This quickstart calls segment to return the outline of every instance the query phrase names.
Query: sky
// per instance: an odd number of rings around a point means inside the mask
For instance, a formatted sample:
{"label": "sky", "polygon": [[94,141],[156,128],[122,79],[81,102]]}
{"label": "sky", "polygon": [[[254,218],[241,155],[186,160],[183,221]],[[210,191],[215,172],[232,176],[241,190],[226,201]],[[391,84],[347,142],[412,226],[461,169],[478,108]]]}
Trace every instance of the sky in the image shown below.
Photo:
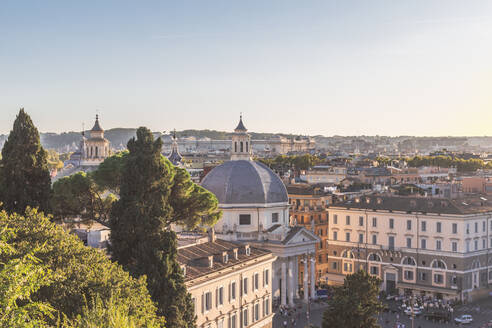
{"label": "sky", "polygon": [[75,131],[92,125],[96,114],[100,115],[103,128],[147,126],[154,131],[197,129],[233,130],[242,111],[246,128],[256,132],[278,132],[315,135],[406,135],[433,136],[492,135],[492,1],[417,0],[305,1],[292,0],[204,1],[110,1],[34,1],[4,0],[0,3],[0,133],[8,133],[20,107],[24,107],[41,132]]}

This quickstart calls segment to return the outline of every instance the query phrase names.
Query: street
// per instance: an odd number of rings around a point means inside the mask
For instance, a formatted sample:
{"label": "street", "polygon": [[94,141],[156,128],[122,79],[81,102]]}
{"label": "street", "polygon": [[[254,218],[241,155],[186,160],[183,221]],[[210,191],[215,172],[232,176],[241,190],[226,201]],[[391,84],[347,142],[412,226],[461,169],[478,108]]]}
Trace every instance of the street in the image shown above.
{"label": "street", "polygon": [[[463,325],[463,327],[476,328],[480,328],[492,319],[492,297],[476,302],[456,307],[454,317],[464,314],[468,314],[472,315],[474,320],[472,324]],[[292,322],[292,316],[283,316],[278,313],[274,316],[273,324],[273,328],[283,328],[283,322],[287,321],[287,328],[306,328],[308,323],[306,317],[307,307],[303,305],[296,312],[296,321],[295,326]],[[323,313],[327,306],[323,303],[315,304],[311,305],[310,324],[316,327],[321,327]],[[423,316],[419,316],[415,320],[413,328],[435,328],[452,327],[457,326],[453,321],[449,323],[439,323],[430,321],[423,318]],[[379,317],[379,322],[382,328],[394,328],[397,321],[397,314],[389,313],[382,313]],[[399,322],[405,325],[405,328],[412,328],[411,319],[403,313],[399,313]],[[477,313],[477,307],[481,309]]]}

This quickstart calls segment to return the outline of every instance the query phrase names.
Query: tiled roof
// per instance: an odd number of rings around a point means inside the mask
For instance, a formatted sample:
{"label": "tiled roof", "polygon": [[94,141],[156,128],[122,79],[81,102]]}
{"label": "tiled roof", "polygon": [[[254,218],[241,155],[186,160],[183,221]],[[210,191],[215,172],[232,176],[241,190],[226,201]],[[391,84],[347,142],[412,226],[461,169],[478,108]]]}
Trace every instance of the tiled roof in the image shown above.
{"label": "tiled roof", "polygon": [[[186,265],[186,272],[185,281],[192,280],[236,265],[242,263],[267,255],[271,254],[270,251],[250,246],[250,255],[246,255],[245,250],[245,244],[238,244],[218,239],[213,242],[208,242],[182,248],[178,249],[178,263]],[[227,263],[223,263],[222,258],[222,253],[225,251],[228,255],[228,259]],[[213,256],[213,265],[211,268],[207,265],[209,256]],[[233,252],[234,248],[238,249],[238,259],[234,260]]]}
{"label": "tiled roof", "polygon": [[287,235],[282,242],[283,244],[287,244],[297,233],[303,229],[305,228],[301,226],[293,226],[289,231]]}
{"label": "tiled roof", "polygon": [[407,212],[418,212],[444,214],[469,214],[487,212],[492,211],[492,203],[491,201],[478,198],[456,199],[433,198],[421,197],[388,196],[376,195],[371,195],[369,196],[363,196],[357,199],[350,200],[330,206],[333,207],[338,207],[358,209],[398,211]]}

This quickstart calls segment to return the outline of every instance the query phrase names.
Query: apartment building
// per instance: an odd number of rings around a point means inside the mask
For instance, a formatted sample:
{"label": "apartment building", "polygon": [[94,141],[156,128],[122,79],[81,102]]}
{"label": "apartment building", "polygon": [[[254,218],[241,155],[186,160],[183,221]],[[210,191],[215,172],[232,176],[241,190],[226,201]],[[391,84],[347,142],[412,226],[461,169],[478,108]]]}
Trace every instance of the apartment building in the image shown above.
{"label": "apartment building", "polygon": [[239,244],[217,239],[213,233],[207,237],[186,242],[181,238],[178,250],[178,260],[184,273],[186,285],[189,293],[191,294],[197,317],[197,327],[202,328],[271,328],[273,315],[272,310],[272,264],[276,258],[270,251],[252,247],[248,244]]}
{"label": "apartment building", "polygon": [[382,288],[389,293],[412,293],[452,299],[470,300],[488,294],[492,280],[492,204],[484,198],[470,199],[449,199],[398,197],[372,195],[361,197],[335,205],[330,206],[326,243],[326,248],[328,265],[326,271],[330,282],[334,284],[342,283],[345,275],[360,269],[365,270],[382,279]]}
{"label": "apartment building", "polygon": [[339,184],[347,175],[347,168],[343,166],[323,166],[315,166],[309,170],[302,170],[300,175],[300,179],[310,184],[316,184],[320,183],[329,184]]}
{"label": "apartment building", "polygon": [[[326,260],[327,253],[326,245],[328,222],[328,217],[327,206],[332,203],[332,194],[324,192],[323,188],[307,184],[292,184],[287,186],[287,190],[291,207],[290,208],[291,223],[295,225],[299,225],[304,227],[318,236],[319,242],[317,243],[313,261],[315,261],[315,282],[326,281],[326,271],[328,264]],[[298,279],[302,282],[305,269],[305,265],[302,259],[298,262],[299,267],[298,272],[300,273]]]}

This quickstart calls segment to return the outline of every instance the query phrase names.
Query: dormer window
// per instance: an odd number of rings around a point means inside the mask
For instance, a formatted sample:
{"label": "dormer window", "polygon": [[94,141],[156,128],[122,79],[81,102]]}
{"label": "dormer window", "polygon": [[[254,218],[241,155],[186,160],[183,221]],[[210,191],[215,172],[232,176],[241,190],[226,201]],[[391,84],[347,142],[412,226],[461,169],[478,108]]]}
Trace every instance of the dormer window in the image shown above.
{"label": "dormer window", "polygon": [[238,249],[236,248],[234,248],[233,251],[234,260],[238,260]]}
{"label": "dormer window", "polygon": [[223,252],[222,257],[223,263],[227,263],[229,258],[227,252]]}
{"label": "dormer window", "polygon": [[209,256],[208,259],[208,266],[209,268],[213,268],[213,256]]}
{"label": "dormer window", "polygon": [[250,256],[251,252],[250,247],[249,245],[245,245],[245,252],[247,256]]}

